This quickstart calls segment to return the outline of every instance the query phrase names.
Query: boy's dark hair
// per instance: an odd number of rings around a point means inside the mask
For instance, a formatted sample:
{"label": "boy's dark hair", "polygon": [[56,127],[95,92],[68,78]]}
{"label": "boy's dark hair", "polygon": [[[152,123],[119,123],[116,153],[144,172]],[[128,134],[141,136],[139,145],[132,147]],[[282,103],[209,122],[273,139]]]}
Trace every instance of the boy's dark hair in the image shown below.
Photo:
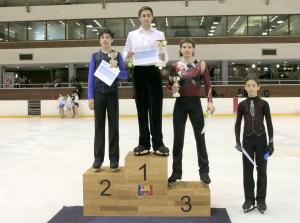
{"label": "boy's dark hair", "polygon": [[258,86],[259,85],[260,85],[259,79],[258,78],[256,74],[248,74],[245,79],[244,83],[246,84],[249,80],[252,80],[256,82]]}
{"label": "boy's dark hair", "polygon": [[[181,40],[179,44],[180,45],[180,49],[184,43],[188,43],[192,44],[193,48],[195,48],[195,43],[193,39],[191,38],[185,38]],[[183,56],[180,50],[179,52],[179,56]],[[194,57],[194,52],[193,55]]]}
{"label": "boy's dark hair", "polygon": [[140,8],[138,12],[138,17],[140,17],[141,13],[146,10],[149,10],[150,11],[152,16],[153,16],[153,11],[151,7],[147,6],[144,6]]}
{"label": "boy's dark hair", "polygon": [[107,28],[103,28],[105,29],[101,29],[98,34],[98,38],[100,39],[100,37],[104,34],[109,34],[113,40],[115,34],[109,29]]}

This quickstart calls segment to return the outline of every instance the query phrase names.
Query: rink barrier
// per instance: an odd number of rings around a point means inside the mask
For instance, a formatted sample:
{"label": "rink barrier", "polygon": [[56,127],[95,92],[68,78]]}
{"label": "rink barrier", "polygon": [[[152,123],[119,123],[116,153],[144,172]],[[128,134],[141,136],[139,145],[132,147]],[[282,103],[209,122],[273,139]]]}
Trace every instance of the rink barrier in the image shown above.
{"label": "rink barrier", "polygon": [[83,210],[84,216],[174,216],[185,217],[189,216],[198,217],[202,216],[207,217],[211,215],[210,198],[210,187],[199,181],[181,181],[171,186],[168,186],[168,177],[167,173],[168,161],[168,157],[157,156],[152,153],[142,156],[134,156],[133,152],[129,152],[125,159],[125,166],[120,168],[120,172],[112,172],[109,167],[104,167],[97,173],[90,167],[83,175]]}
{"label": "rink barrier", "polygon": [[[300,115],[300,97],[295,97],[281,98],[276,97],[272,98],[262,98],[269,103],[272,114],[278,116],[296,116]],[[28,100],[0,100],[0,117],[5,118],[16,118],[35,117],[28,115]],[[232,107],[233,103],[232,98],[216,98],[213,99],[216,110],[214,116],[217,117],[222,117],[226,116],[230,117],[235,116]],[[130,118],[137,117],[136,107],[134,99],[119,99],[119,109],[120,117],[125,118]],[[58,108],[58,104],[57,100],[41,100],[41,115],[38,117],[49,118],[55,118],[59,117]],[[163,116],[168,117],[172,115],[175,99],[172,98],[168,99],[163,99]],[[93,117],[93,111],[88,109],[88,104],[87,100],[80,100],[79,105],[79,113],[80,117]],[[203,109],[206,110],[206,99],[201,99]],[[239,102],[243,100],[243,98],[239,98]]]}

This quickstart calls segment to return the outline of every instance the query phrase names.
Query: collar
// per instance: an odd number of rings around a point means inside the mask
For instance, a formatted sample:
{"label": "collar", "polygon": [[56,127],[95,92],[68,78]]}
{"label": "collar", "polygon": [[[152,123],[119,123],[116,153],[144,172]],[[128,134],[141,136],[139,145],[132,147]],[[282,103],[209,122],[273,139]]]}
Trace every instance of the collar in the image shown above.
{"label": "collar", "polygon": [[137,30],[141,33],[148,33],[156,31],[155,30],[151,25],[151,28],[147,31],[142,28],[142,26],[139,26],[141,27]]}

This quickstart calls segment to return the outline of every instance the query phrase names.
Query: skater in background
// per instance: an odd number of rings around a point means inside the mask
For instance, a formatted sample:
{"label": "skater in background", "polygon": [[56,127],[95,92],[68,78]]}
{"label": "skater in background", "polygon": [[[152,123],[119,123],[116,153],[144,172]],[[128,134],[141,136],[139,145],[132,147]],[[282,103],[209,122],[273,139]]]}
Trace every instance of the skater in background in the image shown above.
{"label": "skater in background", "polygon": [[59,114],[62,119],[64,117],[64,113],[65,99],[63,95],[61,94],[59,94],[58,102],[59,106],[58,104],[59,112]]}
{"label": "skater in background", "polygon": [[[247,152],[252,159],[256,161],[257,169],[257,185],[256,198],[254,190],[255,186],[253,175],[253,171],[254,167],[244,154],[243,157],[243,176],[245,203],[242,206],[245,212],[249,212],[255,208],[255,201],[256,199],[258,209],[262,214],[267,208],[266,203],[267,181],[267,160],[263,158],[266,153],[271,156],[274,150],[273,143],[273,128],[270,111],[269,104],[258,96],[258,91],[260,87],[259,82],[256,75],[250,74],[246,78],[244,87],[248,94],[248,98],[239,103],[238,108],[235,126],[236,145],[235,148],[242,153],[242,148]],[[244,122],[243,143],[241,146],[240,137],[241,121],[244,116]],[[267,144],[267,137],[264,124],[264,117],[267,125],[269,142]]]}
{"label": "skater in background", "polygon": [[[109,141],[109,152],[110,168],[115,172],[119,166],[119,113],[118,90],[118,79],[127,79],[128,75],[124,62],[120,53],[111,49],[112,43],[113,43],[114,33],[109,29],[102,29],[99,33],[100,50],[91,56],[89,67],[88,86],[88,104],[90,109],[94,110],[95,120],[94,156],[95,159],[92,167],[97,171],[100,169],[104,160],[105,146],[105,127],[106,111],[108,115]],[[94,74],[100,64],[103,60],[110,63],[111,67],[116,67],[120,69],[120,72],[114,81],[111,86],[108,85],[101,80],[97,78]]]}
{"label": "skater in background", "polygon": [[[180,96],[176,98],[173,114],[173,126],[174,134],[172,175],[169,177],[168,182],[170,184],[174,183],[182,178],[182,153],[183,149],[185,128],[187,117],[189,117],[193,128],[196,141],[200,179],[206,184],[210,184],[211,180],[209,176],[209,164],[205,141],[205,137],[204,132],[202,133],[204,126],[204,117],[200,97],[201,82],[203,80],[207,96],[207,109],[211,114],[214,113],[215,108],[212,101],[212,92],[210,79],[208,69],[205,61],[199,61],[194,57],[195,47],[195,42],[191,39],[187,38],[180,41],[180,51],[183,56],[181,60],[171,66],[169,82],[167,86],[169,90],[172,90],[173,94],[179,92]],[[174,83],[174,77],[180,77],[179,83]]]}
{"label": "skater in background", "polygon": [[79,116],[79,97],[77,93],[77,91],[73,91],[72,97],[72,101],[73,115],[74,118],[78,118]]}
{"label": "skater in background", "polygon": [[73,106],[72,101],[72,97],[68,94],[67,93],[66,99],[66,103],[65,105],[67,109],[66,108],[67,112],[67,116],[68,118],[72,118],[73,114],[72,116],[72,108]]}

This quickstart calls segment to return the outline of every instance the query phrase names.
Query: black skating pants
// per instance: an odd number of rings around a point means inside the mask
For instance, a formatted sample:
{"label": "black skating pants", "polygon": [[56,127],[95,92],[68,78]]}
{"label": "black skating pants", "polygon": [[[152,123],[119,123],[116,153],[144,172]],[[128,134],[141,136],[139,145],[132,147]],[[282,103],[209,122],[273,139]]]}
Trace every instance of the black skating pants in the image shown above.
{"label": "black skating pants", "polygon": [[[175,104],[173,114],[173,129],[174,133],[173,154],[173,173],[180,176],[182,175],[182,154],[184,143],[185,128],[187,117],[189,116],[193,129],[196,141],[198,160],[199,170],[199,174],[205,173],[209,173],[209,164],[207,150],[206,151],[205,135],[201,133],[203,129],[204,125],[204,119],[203,112],[200,99],[199,97],[182,96],[177,98]],[[185,148],[189,150],[193,148]]]}
{"label": "black skating pants", "polygon": [[119,163],[119,113],[118,94],[118,90],[109,94],[103,94],[99,92],[95,92],[94,99],[95,128],[94,151],[94,155],[95,159],[98,159],[102,163],[104,159],[105,151],[105,127],[106,111],[108,118],[108,123],[109,147],[109,155],[110,163],[115,165]]}
{"label": "black skating pants", "polygon": [[[257,201],[261,200],[265,201],[266,196],[267,182],[267,161],[263,159],[264,154],[267,144],[266,134],[259,136],[253,134],[247,137],[244,133],[243,138],[243,147],[247,152],[252,159],[255,160],[257,167],[256,166],[257,172],[257,178],[256,199]],[[254,167],[252,163],[243,155],[243,176],[244,192],[245,198],[250,200],[255,201],[255,194],[254,190],[255,188],[255,184],[253,176],[253,171]]]}
{"label": "black skating pants", "polygon": [[[159,69],[154,66],[135,66],[133,74],[134,85],[135,95],[135,100],[137,109],[139,128],[139,145],[146,146],[144,147],[150,148],[150,132],[151,132],[152,139],[152,143],[153,149],[163,145],[162,126],[162,104],[163,96],[161,75]],[[149,121],[148,116],[150,119],[150,131],[149,130]]]}

